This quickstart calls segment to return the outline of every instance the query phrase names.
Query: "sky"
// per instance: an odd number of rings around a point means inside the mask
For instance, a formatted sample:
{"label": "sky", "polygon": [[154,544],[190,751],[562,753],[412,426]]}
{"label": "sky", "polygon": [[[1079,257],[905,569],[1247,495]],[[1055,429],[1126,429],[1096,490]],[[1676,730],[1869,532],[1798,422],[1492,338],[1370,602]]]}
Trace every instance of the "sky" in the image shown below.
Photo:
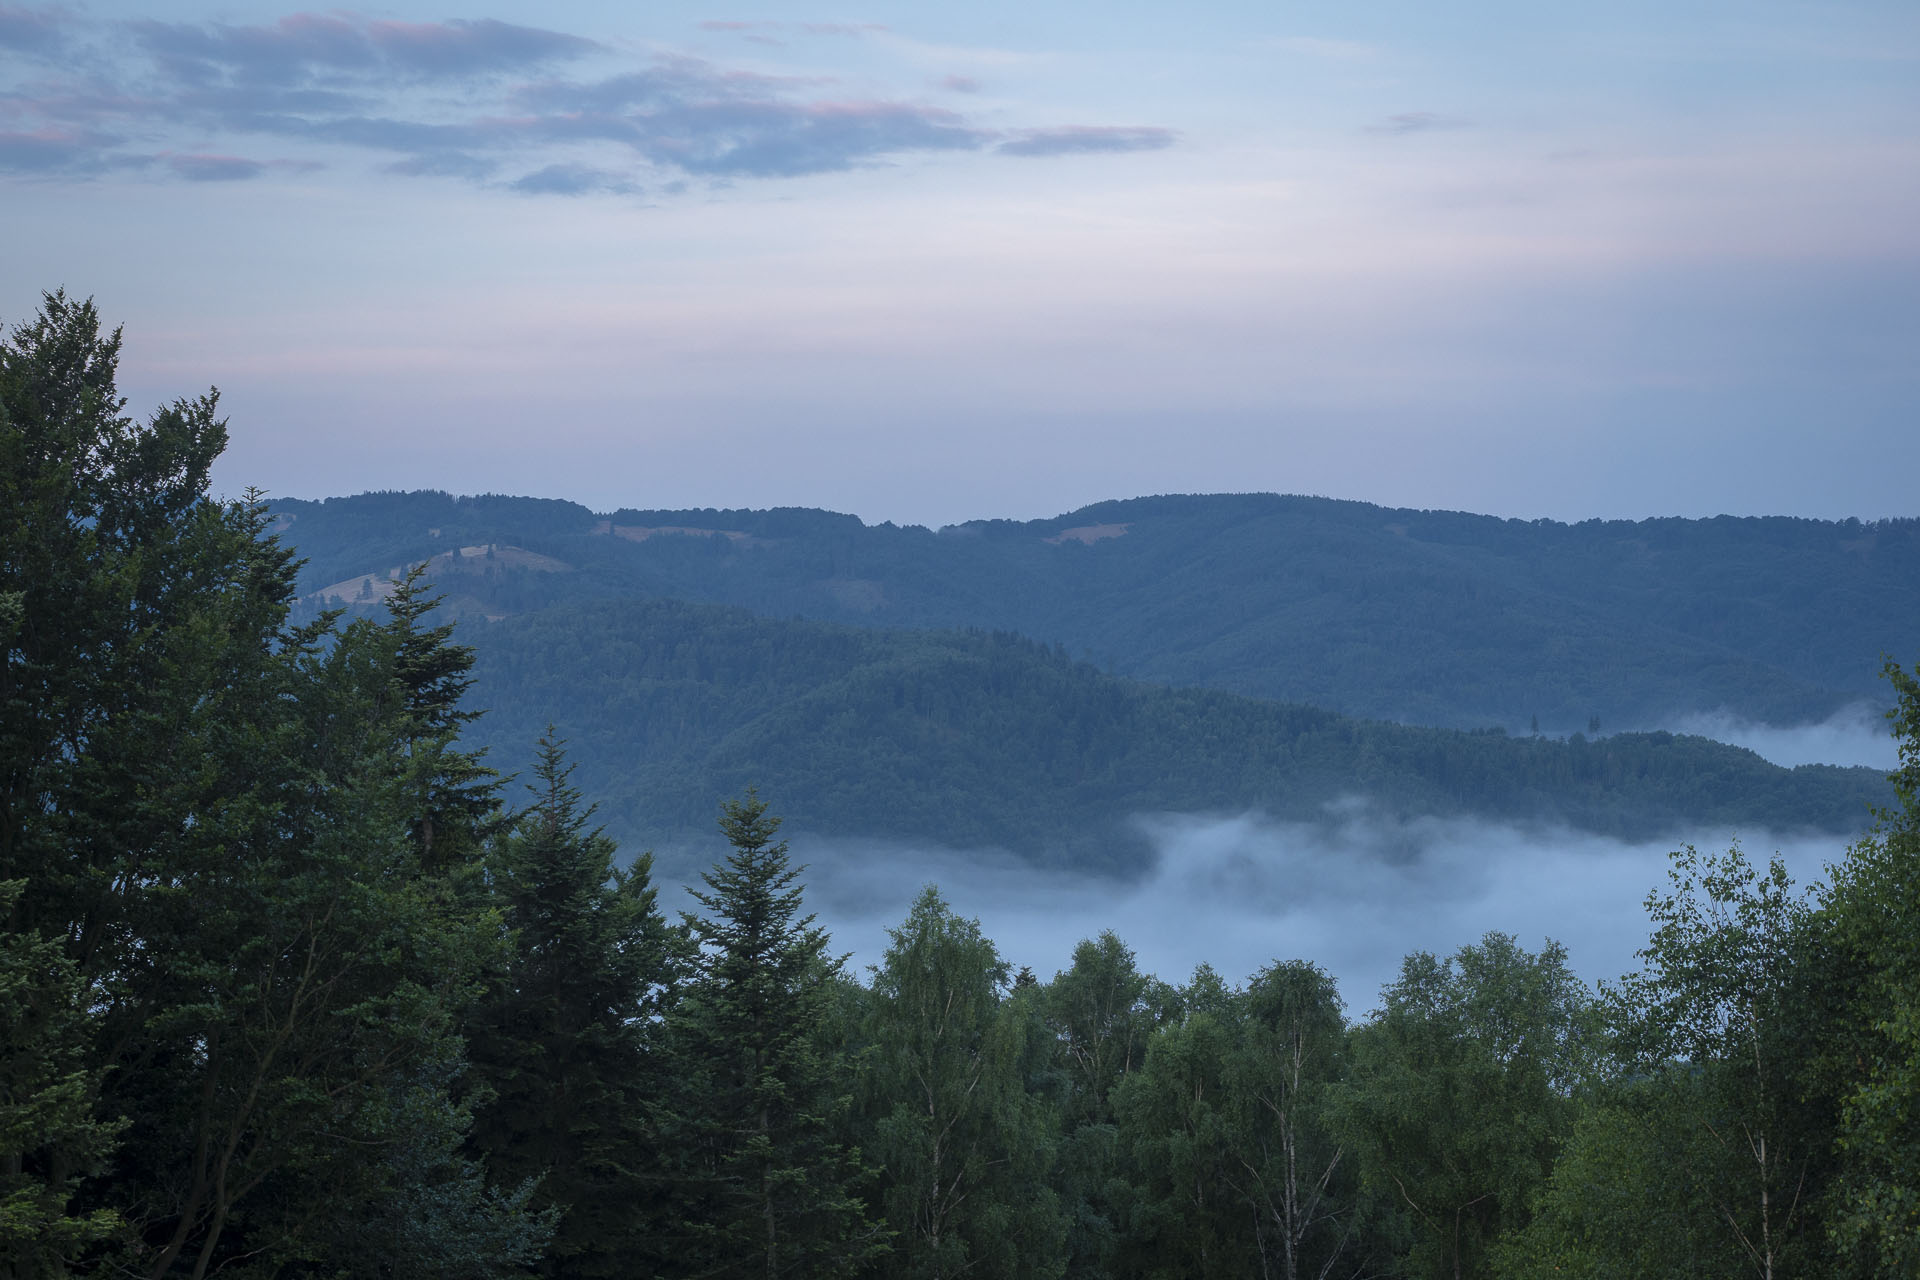
{"label": "sky", "polygon": [[1150,493],[1273,490],[1527,517],[1759,514],[1912,517],[1920,441],[1920,8],[1910,1],[1511,3],[877,4],[496,3],[305,11],[272,3],[0,4],[0,321],[22,321],[51,287],[90,297],[126,332],[122,387],[137,411],[217,385],[233,435],[216,484],[306,498],[392,487],[537,494],[614,507],[817,505],[902,524],[1053,515],[1101,499]]}

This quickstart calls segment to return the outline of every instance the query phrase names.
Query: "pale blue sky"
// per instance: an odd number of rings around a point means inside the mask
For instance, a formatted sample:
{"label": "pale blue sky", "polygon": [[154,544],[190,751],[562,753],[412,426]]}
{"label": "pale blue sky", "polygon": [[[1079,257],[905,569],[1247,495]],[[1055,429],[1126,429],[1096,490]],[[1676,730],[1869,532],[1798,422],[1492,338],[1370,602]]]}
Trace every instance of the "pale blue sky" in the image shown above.
{"label": "pale blue sky", "polygon": [[137,405],[219,384],[235,437],[219,481],[305,497],[397,486],[540,493],[609,506],[817,504],[899,522],[1047,515],[1102,498],[1150,492],[1266,489],[1554,518],[1732,511],[1913,516],[1920,438],[1920,5],[1882,4],[1043,5],[509,4],[464,10],[408,5],[306,14],[279,4],[23,6],[0,0],[0,318],[19,320],[48,286],[91,295],[127,328],[126,389]]}

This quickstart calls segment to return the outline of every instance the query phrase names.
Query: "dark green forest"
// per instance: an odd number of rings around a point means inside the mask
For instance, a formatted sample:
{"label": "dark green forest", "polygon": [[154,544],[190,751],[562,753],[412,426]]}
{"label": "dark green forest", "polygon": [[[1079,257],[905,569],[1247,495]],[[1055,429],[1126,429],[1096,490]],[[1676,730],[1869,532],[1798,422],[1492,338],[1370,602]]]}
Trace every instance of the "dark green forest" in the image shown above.
{"label": "dark green forest", "polygon": [[[510,785],[478,754],[480,663],[419,575],[404,576],[378,609],[312,611],[266,501],[211,499],[207,475],[227,436],[211,393],[132,419],[114,388],[119,342],[88,305],[57,294],[0,344],[0,1178],[0,1276],[311,1277],[1186,1277],[1907,1276],[1920,1267],[1920,677],[1891,661],[1883,670],[1901,756],[1879,821],[1811,891],[1794,887],[1779,864],[1683,847],[1652,895],[1640,970],[1592,990],[1552,942],[1531,953],[1500,933],[1408,958],[1381,993],[1343,993],[1310,958],[1278,957],[1254,974],[1155,978],[1112,933],[1085,940],[1050,978],[1017,967],[930,886],[910,906],[870,975],[850,975],[807,911],[805,884],[761,795],[700,763],[722,852],[677,920],[660,910],[651,857],[619,850],[594,813],[599,725],[539,727],[527,776]],[[1686,742],[1576,749],[1486,735],[1486,758],[1313,711],[1121,685],[1055,651],[991,632],[910,638],[700,614],[699,636],[734,631],[703,660],[668,608],[595,606],[640,643],[634,677],[687,685],[684,698],[635,701],[649,715],[722,716],[747,696],[701,662],[790,682],[797,723],[813,698],[948,698],[951,716],[1000,714],[981,691],[1059,701],[1062,734],[1132,715],[1189,751],[1216,715],[1289,742],[1304,737],[1428,789],[1450,775],[1412,770],[1423,748],[1528,781],[1643,767],[1651,800],[1683,795]],[[1117,796],[1152,767],[1078,751],[1056,767],[1099,759]]]}
{"label": "dark green forest", "polygon": [[1863,768],[1778,767],[1741,748],[1663,732],[1559,740],[1358,720],[1306,706],[1120,680],[1061,652],[1007,633],[895,632],[755,617],[740,608],[640,599],[550,609],[486,626],[473,675],[489,712],[469,737],[515,768],[550,719],[565,725],[579,755],[581,785],[598,799],[607,828],[633,845],[695,846],[712,830],[712,799],[756,784],[778,799],[793,831],[920,840],[965,848],[992,846],[1058,865],[1111,873],[1135,872],[1151,851],[1129,818],[1137,813],[1260,812],[1306,821],[1325,816],[1328,804],[1357,795],[1399,816],[1466,814],[1643,839],[1679,831],[1741,827],[1857,834],[1873,806],[1893,799],[1883,774]]}
{"label": "dark green forest", "polygon": [[[1920,626],[1920,522],[1740,518],[1592,521],[1571,525],[1268,494],[1155,497],[1105,503],[1044,521],[979,521],[935,531],[804,509],[606,512],[552,500],[416,492],[273,503],[276,527],[309,561],[298,581],[303,596],[330,590],[350,604],[367,582],[428,558],[454,616],[514,616],[602,598],[672,599],[736,605],[760,615],[893,629],[974,629],[1027,635],[1120,676],[1289,702],[1404,723],[1525,733],[1536,722],[1550,734],[1659,727],[1688,712],[1727,711],[1757,722],[1800,724],[1860,700],[1886,705],[1879,655],[1900,651]],[[479,629],[463,638],[485,653],[492,639]]]}

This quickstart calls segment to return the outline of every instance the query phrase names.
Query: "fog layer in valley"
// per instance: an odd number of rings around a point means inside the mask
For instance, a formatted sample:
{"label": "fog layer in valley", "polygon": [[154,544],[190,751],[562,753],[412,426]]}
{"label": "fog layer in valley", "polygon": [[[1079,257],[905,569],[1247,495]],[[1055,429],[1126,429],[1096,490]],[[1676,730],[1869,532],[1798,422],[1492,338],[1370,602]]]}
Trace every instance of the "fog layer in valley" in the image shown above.
{"label": "fog layer in valley", "polygon": [[[1404,955],[1419,948],[1446,954],[1494,929],[1514,933],[1531,950],[1550,937],[1566,944],[1575,970],[1588,980],[1616,977],[1636,966],[1634,952],[1648,937],[1644,900],[1666,877],[1673,841],[1632,844],[1565,830],[1528,830],[1467,820],[1385,818],[1354,801],[1315,824],[1283,823],[1247,816],[1141,818],[1158,851],[1156,869],[1134,883],[1037,868],[1001,855],[866,842],[796,839],[793,861],[805,864],[806,904],[863,978],[922,885],[936,883],[958,913],[977,918],[1010,965],[1028,965],[1044,980],[1068,965],[1075,942],[1110,928],[1136,951],[1141,968],[1177,985],[1204,961],[1235,982],[1277,959],[1308,958],[1336,975],[1353,1018],[1373,1009]],[[1759,862],[1778,850],[1800,884],[1820,879],[1846,845],[1837,837],[1776,838],[1753,830],[1740,833],[1742,847]],[[1724,847],[1736,833],[1700,831],[1688,837],[1702,849]],[[687,906],[677,887],[662,896]]]}
{"label": "fog layer in valley", "polygon": [[1789,767],[1807,764],[1859,765],[1890,770],[1898,766],[1896,744],[1882,709],[1863,702],[1846,706],[1822,722],[1786,727],[1781,727],[1747,721],[1726,711],[1695,713],[1679,718],[1669,726],[1672,732],[1697,735],[1749,749],[1774,764]]}

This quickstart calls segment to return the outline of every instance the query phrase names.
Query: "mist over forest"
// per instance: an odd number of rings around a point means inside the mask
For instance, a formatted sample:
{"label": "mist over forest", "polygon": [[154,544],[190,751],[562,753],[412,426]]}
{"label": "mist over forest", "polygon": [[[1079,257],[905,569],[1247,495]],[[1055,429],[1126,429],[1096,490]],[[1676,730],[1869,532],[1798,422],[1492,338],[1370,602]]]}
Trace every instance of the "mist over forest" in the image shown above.
{"label": "mist over forest", "polygon": [[1662,726],[1677,733],[1698,735],[1745,748],[1773,763],[1787,767],[1814,763],[1866,767],[1886,772],[1897,765],[1897,744],[1889,730],[1885,709],[1874,704],[1863,702],[1843,707],[1819,722],[1782,726],[1757,723],[1723,711],[1681,714]]}
{"label": "mist over forest", "polygon": [[[1010,963],[1047,977],[1069,967],[1075,945],[1111,929],[1135,951],[1142,969],[1179,984],[1205,963],[1229,980],[1243,981],[1276,960],[1307,959],[1335,977],[1350,1018],[1372,1011],[1406,955],[1420,950],[1444,954],[1493,930],[1511,934],[1534,950],[1550,939],[1565,945],[1573,972],[1593,983],[1634,971],[1648,935],[1647,895],[1666,888],[1674,840],[1632,842],[1565,829],[1529,829],[1471,819],[1382,819],[1356,803],[1324,823],[1278,823],[1255,816],[1142,818],[1156,856],[1138,877],[1114,879],[1039,867],[1003,853],[802,838],[793,842],[793,860],[806,868],[807,904],[858,972],[879,961],[904,904],[930,883],[963,915],[976,918]],[[1780,841],[1763,830],[1695,836],[1705,848],[1737,842],[1756,859],[1778,854],[1801,887],[1812,888],[1845,853],[1845,840],[1801,835]],[[691,862],[661,864],[663,881],[698,875]]]}

